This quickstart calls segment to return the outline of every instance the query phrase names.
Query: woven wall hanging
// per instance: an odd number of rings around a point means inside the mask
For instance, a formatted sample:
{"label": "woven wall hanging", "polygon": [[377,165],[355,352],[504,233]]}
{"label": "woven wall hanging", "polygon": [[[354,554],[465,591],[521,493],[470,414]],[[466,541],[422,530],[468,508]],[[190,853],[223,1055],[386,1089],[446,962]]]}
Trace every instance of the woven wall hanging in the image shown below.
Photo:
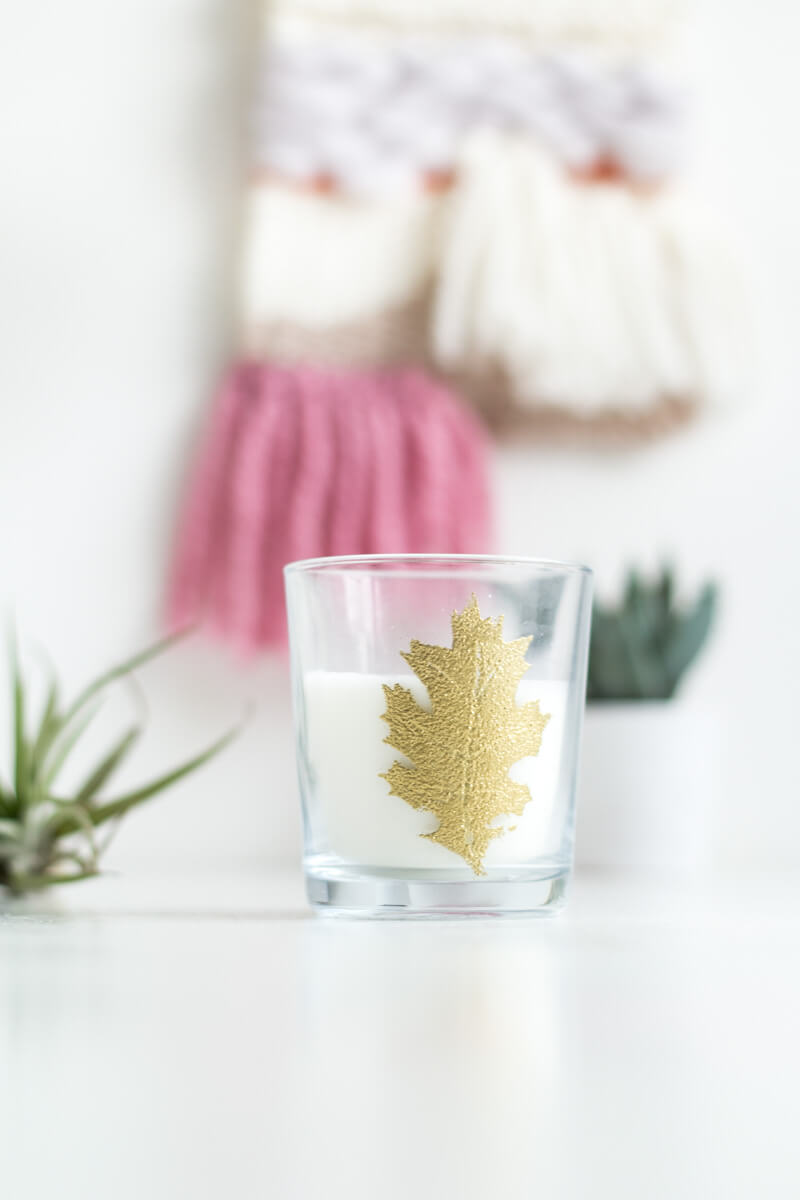
{"label": "woven wall hanging", "polygon": [[698,410],[733,397],[743,371],[735,352],[746,343],[739,283],[724,246],[674,181],[686,154],[686,100],[664,54],[683,7],[675,0],[372,0],[275,0],[266,10],[257,62],[237,356],[220,391],[189,482],[169,589],[172,624],[206,617],[217,631],[247,650],[277,644],[285,636],[280,567],[292,558],[341,553],[486,550],[489,537],[486,425],[538,435],[641,440],[687,421]]}

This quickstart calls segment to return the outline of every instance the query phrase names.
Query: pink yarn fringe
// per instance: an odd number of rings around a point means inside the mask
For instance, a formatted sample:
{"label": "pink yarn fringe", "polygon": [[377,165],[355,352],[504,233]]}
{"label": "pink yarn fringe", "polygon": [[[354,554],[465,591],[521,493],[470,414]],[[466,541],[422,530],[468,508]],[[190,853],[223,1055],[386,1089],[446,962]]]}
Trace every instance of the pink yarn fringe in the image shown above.
{"label": "pink yarn fringe", "polygon": [[191,478],[179,528],[168,598],[168,618],[171,628],[202,620],[246,653],[285,642],[282,569],[289,560],[333,554],[426,552],[446,554],[484,551],[489,537],[487,438],[479,422],[454,393],[420,370],[347,371],[244,363],[233,368],[219,394]]}

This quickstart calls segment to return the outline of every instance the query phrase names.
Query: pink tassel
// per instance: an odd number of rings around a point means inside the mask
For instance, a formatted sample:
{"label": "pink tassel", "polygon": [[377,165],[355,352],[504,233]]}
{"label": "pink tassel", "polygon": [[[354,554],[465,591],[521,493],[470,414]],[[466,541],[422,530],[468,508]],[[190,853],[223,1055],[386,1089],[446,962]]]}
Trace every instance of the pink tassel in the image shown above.
{"label": "pink tassel", "polygon": [[[373,462],[372,489],[368,507],[368,520],[364,553],[400,553],[409,551],[408,524],[408,509],[412,500],[406,460],[406,431],[413,408],[413,397],[403,397],[402,375],[387,372],[383,376],[377,373],[366,375],[363,380],[364,395],[367,408],[367,428],[370,439],[370,454]],[[408,408],[402,403],[408,398]]]}
{"label": "pink tassel", "polygon": [[300,422],[297,464],[292,485],[291,500],[284,515],[289,527],[289,540],[285,562],[327,554],[329,542],[329,509],[335,475],[337,400],[336,380],[323,372],[303,367],[292,369],[296,377],[296,399]]}
{"label": "pink tassel", "polygon": [[236,438],[236,428],[243,410],[242,398],[247,386],[248,368],[238,367],[232,370],[216,401],[210,424],[199,452],[178,530],[177,546],[173,562],[168,614],[171,627],[180,628],[196,620],[205,602],[210,581],[215,575],[217,544],[222,532],[218,520],[219,499],[223,491]]}
{"label": "pink tassel", "polygon": [[332,494],[328,543],[328,554],[337,555],[352,553],[352,547],[366,545],[369,509],[375,466],[369,422],[369,398],[358,380],[339,373],[330,380],[333,410],[335,414],[336,456],[337,466]]}
{"label": "pink tassel", "polygon": [[276,477],[284,466],[281,442],[281,432],[294,423],[294,407],[285,401],[285,381],[278,379],[265,386],[266,380],[257,376],[246,404],[248,411],[241,425],[236,455],[232,460],[227,493],[228,509],[226,527],[228,532],[223,556],[219,560],[213,607],[214,624],[223,635],[230,630],[238,643],[246,647],[259,641],[265,593],[275,590],[269,567],[273,552],[272,538],[276,536],[271,510],[273,495],[279,492]]}
{"label": "pink tassel", "polygon": [[491,509],[486,449],[477,420],[470,412],[465,422],[463,410],[451,394],[439,397],[439,411],[449,433],[447,448],[447,464],[442,463],[443,489],[450,496],[458,497],[457,507],[451,514],[451,522],[447,542],[453,553],[478,553],[491,543],[492,535],[490,516]]}
{"label": "pink tassel", "polygon": [[247,652],[280,644],[286,639],[281,570],[287,560],[331,554],[429,552],[442,554],[485,550],[488,536],[487,438],[480,423],[453,393],[420,370],[352,371],[242,364],[233,369],[217,400],[208,434],[190,482],[175,555],[167,608],[172,627],[207,617],[215,631]]}

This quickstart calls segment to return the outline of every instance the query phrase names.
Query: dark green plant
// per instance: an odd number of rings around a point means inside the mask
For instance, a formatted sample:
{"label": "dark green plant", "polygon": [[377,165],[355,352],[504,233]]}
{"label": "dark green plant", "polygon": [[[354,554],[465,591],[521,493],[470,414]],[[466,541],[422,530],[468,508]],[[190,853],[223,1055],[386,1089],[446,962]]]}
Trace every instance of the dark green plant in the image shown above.
{"label": "dark green plant", "polygon": [[633,570],[629,574],[622,602],[618,607],[605,607],[595,602],[592,623],[587,690],[588,701],[618,701],[667,699],[673,696],[684,673],[703,647],[713,623],[717,602],[717,589],[712,583],[706,584],[695,601],[687,606],[676,605],[673,573],[665,568],[654,583],[648,584]]}
{"label": "dark green plant", "polygon": [[0,886],[16,894],[85,879],[98,873],[100,856],[105,847],[98,844],[97,831],[201,767],[227,745],[238,732],[232,729],[203,752],[148,783],[113,798],[101,798],[101,792],[128,755],[142,732],[141,723],[132,724],[106,752],[83,782],[68,798],[59,793],[58,777],[72,750],[91,724],[107,688],[165,650],[182,634],[162,641],[108,671],[85,687],[71,703],[62,706],[57,680],[51,680],[42,712],[34,727],[29,728],[25,687],[14,637],[10,648],[13,697],[13,759],[10,781],[0,778]]}

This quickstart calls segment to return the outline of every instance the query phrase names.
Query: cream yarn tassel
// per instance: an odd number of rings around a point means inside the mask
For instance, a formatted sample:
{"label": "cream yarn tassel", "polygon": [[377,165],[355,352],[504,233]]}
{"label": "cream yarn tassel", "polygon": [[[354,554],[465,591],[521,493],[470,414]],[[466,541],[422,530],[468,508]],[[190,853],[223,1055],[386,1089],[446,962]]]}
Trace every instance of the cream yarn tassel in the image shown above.
{"label": "cream yarn tassel", "polygon": [[726,401],[734,392],[739,368],[732,363],[746,322],[740,308],[741,291],[732,265],[710,230],[703,229],[679,194],[642,193],[617,185],[575,183],[547,156],[522,140],[488,133],[476,136],[466,148],[445,221],[434,306],[432,339],[434,358],[443,369],[501,373],[517,408],[558,407],[588,417],[608,410],[643,413],[668,398],[695,403]]}
{"label": "cream yarn tassel", "polygon": [[442,204],[441,197],[422,193],[405,194],[379,203],[315,194],[268,183],[252,189],[248,207],[243,287],[243,322],[245,329],[258,329],[272,322],[293,323],[306,328],[326,328],[367,318],[417,299],[428,285],[433,274]]}

